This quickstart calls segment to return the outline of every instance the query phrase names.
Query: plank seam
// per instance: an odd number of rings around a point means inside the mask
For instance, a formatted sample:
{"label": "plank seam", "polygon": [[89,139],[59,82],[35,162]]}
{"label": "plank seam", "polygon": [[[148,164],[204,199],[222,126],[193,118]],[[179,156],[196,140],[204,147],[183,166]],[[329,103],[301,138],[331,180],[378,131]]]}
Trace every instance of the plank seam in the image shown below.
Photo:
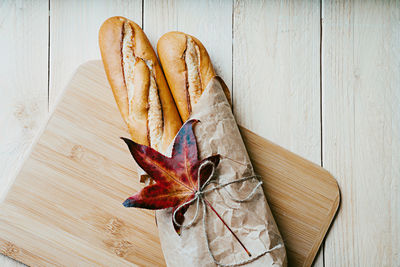
{"label": "plank seam", "polygon": [[47,51],[48,55],[47,65],[48,69],[47,74],[48,74],[47,91],[47,110],[49,113],[50,109],[50,51],[50,47],[51,43],[50,38],[51,25],[50,27],[51,19],[50,20],[51,13],[50,4],[50,0],[48,0],[48,47]]}
{"label": "plank seam", "polygon": [[[324,166],[323,161],[323,108],[323,96],[322,98],[323,90],[323,81],[322,77],[323,73],[322,65],[323,41],[323,0],[320,0],[320,31],[320,56],[319,60],[320,66],[319,74],[320,84],[320,137],[321,161],[320,163],[322,168]],[[325,267],[325,240],[321,243],[322,261],[323,267]]]}
{"label": "plank seam", "polygon": [[142,7],[141,5],[142,12],[141,25],[143,32],[144,30],[144,0],[142,0]]}
{"label": "plank seam", "polygon": [[231,107],[233,115],[234,113],[234,22],[235,6],[234,1],[236,0],[232,0],[232,18],[231,25],[232,29],[231,34],[231,73],[231,102],[232,106]]}

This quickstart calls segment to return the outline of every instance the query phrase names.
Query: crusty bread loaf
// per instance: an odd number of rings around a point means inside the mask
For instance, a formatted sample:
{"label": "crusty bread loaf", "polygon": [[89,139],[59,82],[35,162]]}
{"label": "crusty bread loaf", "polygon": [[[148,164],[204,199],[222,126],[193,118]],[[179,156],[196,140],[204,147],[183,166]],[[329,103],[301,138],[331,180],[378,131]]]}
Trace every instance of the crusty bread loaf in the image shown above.
{"label": "crusty bread loaf", "polygon": [[[199,40],[194,37],[184,33],[175,31],[164,34],[159,40],[157,45],[157,49],[160,60],[162,66],[168,83],[183,122],[187,120],[190,115],[192,105],[196,103],[207,86],[212,77],[216,75],[207,51]],[[225,94],[230,102],[230,96],[228,88],[224,86]]]}
{"label": "crusty bread loaf", "polygon": [[113,17],[106,20],[100,28],[99,37],[99,43],[104,67],[116,101],[122,116],[128,126],[132,140],[140,144],[150,146],[160,152],[165,152],[169,145],[173,140],[181,125],[181,120],[155,53],[150,43],[141,28],[135,23],[123,17]]}

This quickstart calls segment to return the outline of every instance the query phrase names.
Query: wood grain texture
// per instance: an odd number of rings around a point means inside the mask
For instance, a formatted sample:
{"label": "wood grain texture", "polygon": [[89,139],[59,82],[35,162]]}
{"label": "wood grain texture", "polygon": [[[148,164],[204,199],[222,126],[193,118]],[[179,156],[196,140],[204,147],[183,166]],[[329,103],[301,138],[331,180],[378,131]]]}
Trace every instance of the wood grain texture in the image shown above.
{"label": "wood grain texture", "polygon": [[325,266],[400,266],[400,196],[399,192],[400,184],[400,67],[399,47],[400,41],[400,2],[390,1],[323,1],[323,15],[322,66],[323,80],[322,84],[323,130],[323,154],[324,166],[337,177],[342,191],[342,206],[326,242],[325,255]]}
{"label": "wood grain texture", "polygon": [[[47,52],[48,22],[48,3],[33,1],[0,1],[0,56],[2,64],[0,64],[0,170],[0,199],[7,190],[23,161],[32,141],[42,125],[48,111],[47,80],[47,62],[48,56]],[[20,264],[8,258],[0,256],[0,266],[19,266]]]}
{"label": "wood grain texture", "polygon": [[142,24],[142,0],[88,0],[84,1],[78,0],[65,1],[59,0],[50,0],[50,10],[51,10],[50,23],[50,108],[53,108],[56,100],[60,93],[66,86],[72,75],[78,66],[88,60],[100,58],[100,51],[98,45],[98,32],[101,25],[107,18],[118,15],[128,17],[139,25]]}
{"label": "wood grain texture", "polygon": [[[235,1],[233,19],[233,102],[234,110],[238,123],[252,130],[261,136],[270,140],[300,155],[317,164],[321,164],[320,91],[320,1]],[[322,252],[313,266],[323,266]]]}
{"label": "wood grain texture", "polygon": [[230,89],[232,85],[232,1],[220,0],[195,1],[175,0],[160,1],[154,0],[144,0],[144,29],[155,50],[158,39],[165,33],[172,31],[181,31],[192,35],[199,39],[207,49],[217,74],[221,76]]}
{"label": "wood grain texture", "polygon": [[[119,266],[131,263],[148,266],[164,265],[153,213],[145,210],[127,209],[120,204],[124,199],[142,187],[133,170],[133,161],[125,145],[118,137],[128,135],[115,103],[100,61],[92,61],[79,68],[61,101],[55,110],[46,128],[0,207],[0,252],[30,265],[96,265]],[[294,266],[310,266],[336,211],[339,201],[339,192],[336,182],[328,172],[316,165],[242,128],[243,137],[256,171],[263,177],[265,184],[264,189],[287,247],[288,256]]]}

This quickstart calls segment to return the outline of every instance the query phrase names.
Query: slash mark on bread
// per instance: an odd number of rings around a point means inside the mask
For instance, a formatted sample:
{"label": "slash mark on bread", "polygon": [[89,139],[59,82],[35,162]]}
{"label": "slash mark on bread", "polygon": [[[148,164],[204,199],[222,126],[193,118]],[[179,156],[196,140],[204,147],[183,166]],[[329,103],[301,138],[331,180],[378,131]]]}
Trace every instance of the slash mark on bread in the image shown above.
{"label": "slash mark on bread", "polygon": [[150,141],[150,146],[159,151],[162,145],[163,125],[163,121],[162,104],[159,97],[159,93],[155,75],[153,65],[151,61],[145,61],[150,71],[150,76],[149,93],[148,102],[149,106],[148,113],[148,125]]}
{"label": "slash mark on bread", "polygon": [[[126,27],[121,27],[120,43],[120,47],[121,63],[121,67],[122,71],[123,81],[125,85],[126,88],[126,83],[124,67],[123,52],[123,48],[124,44],[123,42],[125,33],[124,28]],[[125,23],[124,24],[125,26]]]}
{"label": "slash mark on bread", "polygon": [[191,106],[197,103],[201,96],[202,92],[202,88],[200,72],[200,51],[198,46],[190,36],[186,36],[186,48],[184,53],[184,57],[187,71],[186,75],[187,79],[187,89],[190,100],[189,105],[190,106],[189,113],[191,112]]}
{"label": "slash mark on bread", "polygon": [[[164,126],[162,108],[158,88],[155,75],[154,64],[151,60],[147,60],[135,55],[134,31],[129,22],[124,22],[122,33],[122,45],[121,49],[124,81],[127,89],[128,104],[129,108],[127,122],[129,125],[131,120],[135,120],[134,114],[135,104],[135,97],[144,93],[148,95],[141,95],[145,98],[147,104],[144,108],[145,110],[142,115],[142,116],[146,117],[147,139],[150,146],[158,151],[162,148],[163,125]],[[139,65],[143,72],[145,72],[148,77],[148,82],[145,82],[141,85],[145,87],[139,88],[134,87],[139,83],[135,79],[137,74],[139,71]],[[144,92],[138,92],[138,90],[144,90]]]}
{"label": "slash mark on bread", "polygon": [[[185,72],[185,90],[186,88],[185,92],[187,101],[187,104],[188,114],[191,114],[191,104],[189,92],[188,74],[188,69],[186,65]],[[187,45],[187,40],[185,46],[186,45],[181,58],[185,61],[185,66],[186,64],[186,55]],[[185,35],[186,41],[187,39],[187,37]],[[182,119],[183,121],[183,118]]]}

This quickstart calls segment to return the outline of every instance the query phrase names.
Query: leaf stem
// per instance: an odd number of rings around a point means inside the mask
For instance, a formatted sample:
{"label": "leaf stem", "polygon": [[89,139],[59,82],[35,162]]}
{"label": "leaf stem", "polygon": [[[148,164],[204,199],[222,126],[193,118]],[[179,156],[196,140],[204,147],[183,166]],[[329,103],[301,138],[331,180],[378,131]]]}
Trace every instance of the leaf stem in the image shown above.
{"label": "leaf stem", "polygon": [[232,234],[235,238],[237,240],[248,255],[250,258],[251,256],[251,254],[240,240],[237,236],[226,223],[223,219],[213,207],[207,200],[208,199],[203,198],[203,199],[205,202],[217,216],[227,228]]}

